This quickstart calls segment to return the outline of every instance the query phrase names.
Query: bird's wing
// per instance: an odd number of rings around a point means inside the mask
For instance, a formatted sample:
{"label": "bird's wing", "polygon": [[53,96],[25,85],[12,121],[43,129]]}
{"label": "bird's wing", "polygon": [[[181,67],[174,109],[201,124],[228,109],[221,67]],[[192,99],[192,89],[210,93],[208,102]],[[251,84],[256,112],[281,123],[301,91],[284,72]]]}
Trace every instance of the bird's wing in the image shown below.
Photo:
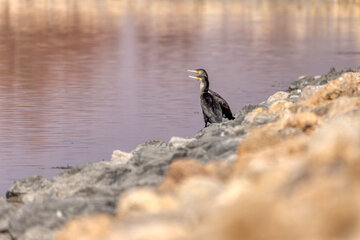
{"label": "bird's wing", "polygon": [[216,100],[218,101],[221,106],[225,106],[226,108],[230,108],[228,104],[224,98],[220,95],[214,91],[213,91],[209,89],[208,92],[212,95],[213,95]]}
{"label": "bird's wing", "polygon": [[209,120],[211,123],[222,122],[222,112],[221,108],[219,104],[211,94],[207,93],[202,93],[200,97],[201,99],[201,105],[203,113]]}
{"label": "bird's wing", "polygon": [[229,105],[224,98],[223,98],[217,93],[216,92],[209,89],[209,93],[214,96],[215,100],[217,100],[219,103],[221,107],[222,111],[226,118],[230,119],[234,119],[234,118]]}

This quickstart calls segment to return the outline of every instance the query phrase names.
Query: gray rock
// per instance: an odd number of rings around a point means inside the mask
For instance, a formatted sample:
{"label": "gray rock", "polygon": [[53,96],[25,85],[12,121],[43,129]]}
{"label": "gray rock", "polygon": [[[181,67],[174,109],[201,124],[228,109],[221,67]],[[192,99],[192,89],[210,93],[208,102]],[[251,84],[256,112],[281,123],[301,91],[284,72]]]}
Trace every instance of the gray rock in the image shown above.
{"label": "gray rock", "polygon": [[208,127],[201,130],[196,134],[195,138],[198,139],[205,137],[222,136],[220,137],[229,136],[238,137],[242,136],[246,133],[245,129],[242,125],[246,115],[258,107],[267,108],[266,104],[264,103],[262,104],[248,104],[243,107],[236,115],[235,113],[235,119],[230,121],[228,121],[221,123],[213,124]]}
{"label": "gray rock", "polygon": [[195,138],[186,138],[176,137],[172,137],[169,142],[168,144],[171,149],[182,148],[186,146],[186,144],[187,144],[195,140]]}
{"label": "gray rock", "polygon": [[199,161],[204,162],[208,162],[210,159],[210,157],[207,152],[204,148],[198,147],[199,148],[195,148],[188,151],[187,156],[191,158],[197,159]]}
{"label": "gray rock", "polygon": [[235,118],[237,119],[241,119],[243,120],[245,116],[256,108],[259,107],[265,107],[265,106],[258,104],[246,104],[236,115],[235,113]]}
{"label": "gray rock", "polygon": [[[217,136],[221,137],[228,136],[235,136],[236,133],[234,128],[232,125],[234,124],[230,124],[226,122],[224,123],[213,124],[199,131],[195,137],[197,139],[199,139],[205,137],[210,137]],[[188,146],[189,144],[185,145]]]}
{"label": "gray rock", "polygon": [[338,71],[337,72],[335,68],[331,68],[327,74],[320,76],[313,77],[309,76],[302,77],[297,80],[290,85],[288,91],[289,91],[291,95],[295,94],[297,90],[301,90],[305,87],[309,85],[317,86],[326,84],[326,83],[337,78],[341,75],[346,72],[360,72],[360,66],[354,69],[350,68],[345,68],[342,70]]}
{"label": "gray rock", "polygon": [[11,235],[10,234],[5,232],[6,233],[3,232],[1,233],[0,234],[0,240],[12,240]]}
{"label": "gray rock", "polygon": [[294,82],[289,86],[289,90],[291,91],[299,89],[303,89],[305,87],[309,85],[316,80],[315,79],[315,78],[311,76],[306,76],[304,77],[299,79]]}
{"label": "gray rock", "polygon": [[66,199],[72,197],[86,197],[90,198],[100,196],[116,197],[125,190],[132,187],[144,185],[154,185],[160,183],[164,177],[168,167],[172,160],[178,156],[176,152],[172,151],[166,143],[159,141],[150,141],[140,145],[132,152],[132,156],[127,163],[121,163],[114,161],[106,161],[91,163],[65,170],[53,178],[53,180],[49,181],[40,177],[32,177],[19,180],[8,190],[7,197],[10,199],[17,197],[17,202],[28,203],[42,202],[49,198]]}
{"label": "gray rock", "polygon": [[33,176],[27,178],[16,180],[14,183],[7,192],[6,196],[9,200],[10,201],[16,202],[20,202],[23,195],[28,194],[26,193],[40,191],[50,186],[51,185],[50,181],[49,181],[41,176]]}
{"label": "gray rock", "polygon": [[287,99],[289,97],[289,93],[287,92],[281,91],[279,91],[269,97],[268,98],[266,101],[266,104],[267,102],[270,106],[273,102],[280,100]]}
{"label": "gray rock", "polygon": [[16,209],[14,205],[9,203],[4,199],[0,199],[0,233],[2,233],[8,231],[10,218],[12,216]]}
{"label": "gray rock", "polygon": [[51,239],[54,231],[60,227],[70,218],[77,216],[99,212],[113,213],[117,197],[125,190],[133,187],[146,185],[149,186],[159,184],[164,178],[169,165],[174,158],[184,156],[185,152],[174,151],[165,143],[161,141],[149,141],[140,145],[131,153],[132,157],[125,163],[118,163],[115,161],[105,161],[94,163],[90,163],[63,171],[52,180],[49,181],[40,177],[32,177],[16,181],[16,182],[10,189],[7,196],[11,198],[21,195],[21,205],[12,215],[8,226],[8,219],[0,218],[4,220],[3,227],[5,229],[9,228],[11,235],[16,239]]}
{"label": "gray rock", "polygon": [[127,180],[130,186],[134,181],[138,185],[154,185],[160,183],[163,179],[165,175],[169,165],[174,158],[174,152],[170,148],[165,142],[155,142],[148,142],[144,145],[139,148],[139,146],[133,153],[133,157],[129,160],[129,164],[133,165],[134,172]]}
{"label": "gray rock", "polygon": [[224,157],[228,156],[236,152],[240,142],[241,138],[227,137],[211,136],[213,137],[203,137],[187,145],[188,152],[187,155],[189,157],[194,158],[202,162],[208,162],[209,160],[213,160]]}
{"label": "gray rock", "polygon": [[290,94],[288,98],[286,99],[287,101],[295,103],[299,101],[300,97],[298,94],[292,95]]}
{"label": "gray rock", "polygon": [[320,85],[311,85],[307,86],[303,89],[302,90],[300,97],[301,99],[305,99],[310,97],[312,96],[324,88],[324,86]]}
{"label": "gray rock", "polygon": [[131,159],[132,155],[131,153],[124,152],[120,150],[114,150],[111,157],[111,161],[112,161],[125,164],[126,163]]}
{"label": "gray rock", "polygon": [[158,147],[161,148],[167,148],[168,146],[166,142],[159,140],[149,140],[137,146],[131,153],[134,154],[138,152],[140,152],[144,150],[144,149],[151,148],[151,147],[154,148]]}
{"label": "gray rock", "polygon": [[47,228],[46,226],[36,226],[34,227],[28,229],[27,228],[25,233],[18,237],[18,240],[50,240],[54,238],[55,233],[56,232],[52,230]]}
{"label": "gray rock", "polygon": [[75,216],[87,215],[99,212],[112,213],[115,207],[115,199],[101,198],[75,198],[61,199],[49,198],[44,201],[40,201],[29,204],[25,204],[20,207],[11,218],[9,226],[9,231],[14,239],[41,239],[48,240],[52,239],[53,231],[60,227],[69,219]]}
{"label": "gray rock", "polygon": [[266,113],[268,114],[263,113],[262,113],[255,114],[250,114],[246,116],[243,122],[243,126],[247,129],[257,126],[259,126],[272,122],[276,120],[278,116],[276,114],[272,114]]}
{"label": "gray rock", "polygon": [[52,180],[50,181],[46,180],[42,187],[38,187],[32,188],[28,186],[38,186],[42,180],[38,178],[26,178],[18,181],[8,190],[7,197],[11,200],[16,196],[19,198],[15,199],[19,202],[28,203],[39,201],[41,201],[50,197],[55,197],[60,199],[64,199],[68,197],[75,196],[83,189],[89,187],[94,188],[106,185],[108,188],[110,183],[114,183],[121,180],[126,174],[130,170],[122,164],[118,164],[110,162],[100,162],[96,163],[90,163],[63,171]]}
{"label": "gray rock", "polygon": [[257,114],[253,120],[252,125],[263,125],[267,123],[272,122],[276,120],[277,116],[276,114]]}

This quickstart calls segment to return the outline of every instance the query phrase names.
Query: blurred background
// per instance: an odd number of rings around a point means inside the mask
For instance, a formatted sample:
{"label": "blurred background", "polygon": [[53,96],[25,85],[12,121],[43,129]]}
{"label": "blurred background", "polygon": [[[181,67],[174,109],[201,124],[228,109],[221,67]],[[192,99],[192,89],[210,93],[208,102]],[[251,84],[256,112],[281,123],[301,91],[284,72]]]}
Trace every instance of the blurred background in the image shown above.
{"label": "blurred background", "polygon": [[227,99],[234,113],[238,112],[244,104],[261,102],[274,92],[287,89],[288,85],[302,75],[318,75],[326,73],[330,68],[356,67],[360,65],[360,1],[282,0],[72,0],[0,0],[0,195],[4,195],[15,179],[35,175],[50,177],[61,171],[53,167],[72,166],[92,161],[109,160],[113,149],[129,151],[148,139],[169,140],[171,136],[192,137],[204,126],[199,101],[199,82],[188,78],[187,69],[206,68],[210,76],[210,87]]}

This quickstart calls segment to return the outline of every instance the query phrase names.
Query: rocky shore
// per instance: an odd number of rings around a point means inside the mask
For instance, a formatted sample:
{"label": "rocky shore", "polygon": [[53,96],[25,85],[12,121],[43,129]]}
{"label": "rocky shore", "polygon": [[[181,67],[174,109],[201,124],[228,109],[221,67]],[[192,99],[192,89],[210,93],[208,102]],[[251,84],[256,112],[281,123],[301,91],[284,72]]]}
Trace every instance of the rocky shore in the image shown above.
{"label": "rocky shore", "polygon": [[327,75],[312,77],[304,76],[292,83],[287,91],[277,92],[262,103],[243,107],[234,120],[212,125],[198,132],[194,138],[173,138],[168,142],[153,140],[143,143],[130,153],[115,150],[111,160],[91,163],[65,170],[51,180],[38,176],[17,180],[6,194],[6,199],[0,197],[0,240],[40,240],[151,239],[278,239],[360,239],[360,180],[360,68],[338,71],[332,68]]}

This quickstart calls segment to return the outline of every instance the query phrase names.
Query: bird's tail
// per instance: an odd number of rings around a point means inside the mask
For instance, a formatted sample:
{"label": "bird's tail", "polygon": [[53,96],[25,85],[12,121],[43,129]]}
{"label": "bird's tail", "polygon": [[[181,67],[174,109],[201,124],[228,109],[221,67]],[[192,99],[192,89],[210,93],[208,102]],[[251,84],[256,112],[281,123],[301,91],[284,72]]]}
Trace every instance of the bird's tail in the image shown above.
{"label": "bird's tail", "polygon": [[229,120],[234,120],[235,119],[231,111],[229,110],[230,111],[223,112],[225,116],[225,118],[227,118]]}

